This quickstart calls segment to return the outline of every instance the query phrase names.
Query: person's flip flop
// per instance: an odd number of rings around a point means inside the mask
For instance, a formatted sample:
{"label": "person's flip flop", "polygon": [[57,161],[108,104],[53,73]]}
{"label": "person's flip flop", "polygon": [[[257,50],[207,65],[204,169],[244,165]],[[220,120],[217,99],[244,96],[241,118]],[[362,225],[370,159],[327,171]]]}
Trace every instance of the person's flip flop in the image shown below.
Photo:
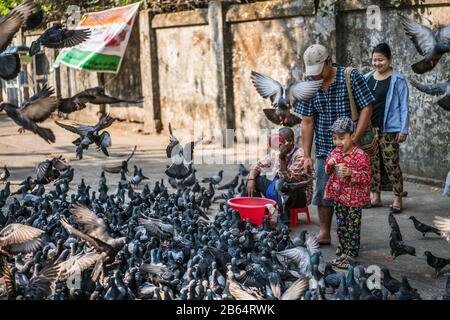
{"label": "person's flip flop", "polygon": [[346,256],[341,259],[335,261],[335,263],[334,265],[332,261],[332,265],[336,267],[337,268],[345,270],[349,269],[350,265],[350,264]]}

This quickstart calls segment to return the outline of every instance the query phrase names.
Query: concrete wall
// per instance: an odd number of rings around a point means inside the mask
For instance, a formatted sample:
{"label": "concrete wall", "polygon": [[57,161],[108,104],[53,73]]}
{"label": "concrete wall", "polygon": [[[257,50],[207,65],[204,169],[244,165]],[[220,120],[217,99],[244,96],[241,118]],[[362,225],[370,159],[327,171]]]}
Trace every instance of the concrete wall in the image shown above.
{"label": "concrete wall", "polygon": [[[389,6],[381,7],[382,30],[368,29],[366,25],[367,17],[364,9],[369,1],[350,1],[348,5],[343,7],[337,18],[337,29],[339,33],[337,40],[337,59],[339,63],[356,67],[365,72],[370,70],[371,64],[371,50],[377,43],[384,42],[389,44],[392,50],[394,67],[402,72],[408,79],[412,78],[425,83],[445,82],[449,73],[450,55],[446,55],[435,69],[421,76],[414,74],[410,66],[421,59],[413,44],[405,34],[396,14],[401,13],[432,28],[450,25],[450,1],[425,1],[426,5],[405,6],[398,9]],[[405,143],[401,145],[401,161],[403,172],[413,175],[444,181],[450,166],[450,114],[436,104],[437,99],[422,93],[410,85],[410,135]]]}
{"label": "concrete wall", "polygon": [[[258,130],[276,127],[265,119],[261,109],[271,106],[258,95],[250,80],[250,70],[255,70],[279,80],[283,84],[301,78],[303,69],[302,54],[307,46],[317,41],[328,45],[337,62],[356,67],[363,71],[369,71],[371,48],[382,40],[388,42],[393,50],[395,66],[409,77],[413,75],[409,66],[420,58],[409,39],[405,35],[397,19],[397,12],[401,12],[429,26],[450,25],[450,0],[405,0],[400,8],[394,8],[389,1],[353,0],[342,1],[337,16],[323,17],[317,8],[318,1],[310,0],[287,1],[283,0],[266,1],[249,4],[231,5],[225,1],[211,0],[209,8],[166,14],[153,15],[148,11],[142,10],[135,25],[120,73],[116,76],[82,72],[61,67],[58,75],[50,75],[50,80],[59,85],[63,97],[86,88],[107,82],[107,91],[120,97],[131,98],[142,95],[145,99],[143,105],[106,107],[107,111],[120,118],[142,122],[146,133],[161,133],[170,120],[174,128],[195,129],[207,132],[210,128],[231,128],[242,129],[247,136],[258,135]],[[405,173],[443,181],[450,167],[449,125],[450,115],[436,105],[436,100],[411,88],[411,124],[410,136],[402,148],[402,166]],[[424,82],[444,81],[448,72],[450,56],[448,54],[434,71],[417,78]],[[367,28],[366,7],[373,4],[381,5],[382,31]],[[74,116],[91,118],[98,111],[99,107],[90,107]]]}

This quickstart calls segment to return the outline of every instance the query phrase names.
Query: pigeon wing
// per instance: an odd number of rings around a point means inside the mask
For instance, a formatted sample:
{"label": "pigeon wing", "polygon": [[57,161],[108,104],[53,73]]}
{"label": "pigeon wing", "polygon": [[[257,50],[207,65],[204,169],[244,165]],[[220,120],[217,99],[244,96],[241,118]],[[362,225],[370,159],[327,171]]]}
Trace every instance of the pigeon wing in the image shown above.
{"label": "pigeon wing", "polygon": [[254,71],[251,71],[251,79],[258,93],[264,98],[270,98],[273,105],[277,105],[279,100],[282,96],[283,92],[283,88],[279,82],[271,78]]}
{"label": "pigeon wing", "polygon": [[46,88],[39,92],[29,100],[20,108],[20,112],[23,117],[30,120],[34,122],[41,122],[47,119],[50,115],[53,112],[57,109],[59,102],[56,96],[47,96],[52,93]]}
{"label": "pigeon wing", "polygon": [[448,26],[443,28],[442,28],[437,31],[436,33],[436,37],[439,41],[444,42],[450,43],[450,26]]}
{"label": "pigeon wing", "polygon": [[425,85],[417,82],[413,80],[411,80],[411,84],[420,91],[428,94],[434,96],[439,96],[445,94],[446,94],[446,89],[447,83],[443,83],[434,85]]}
{"label": "pigeon wing", "polygon": [[52,43],[48,43],[47,42],[46,47],[53,48],[66,48],[73,47],[85,41],[90,37],[91,33],[90,29],[86,29],[70,30],[65,29],[61,31],[63,34],[63,41],[59,42]]}
{"label": "pigeon wing", "polygon": [[12,223],[14,224],[10,224],[0,231],[0,247],[11,245],[22,244],[34,240],[44,234],[44,231],[40,229],[25,225],[16,223]]}
{"label": "pigeon wing", "polygon": [[45,177],[47,173],[50,169],[52,165],[51,161],[47,160],[42,162],[37,165],[36,170],[37,180],[39,181],[41,181],[46,178]]}
{"label": "pigeon wing", "polygon": [[27,0],[22,3],[13,9],[4,17],[0,23],[0,52],[4,51],[8,47],[12,40],[14,36],[20,29],[22,25],[26,20],[31,13],[34,6],[34,4],[31,0]]}
{"label": "pigeon wing", "polygon": [[71,210],[72,213],[76,222],[82,231],[90,236],[108,243],[111,239],[107,232],[107,228],[105,223],[103,219],[97,217],[96,214],[83,205],[75,204]]}
{"label": "pigeon wing", "polygon": [[413,42],[418,52],[423,56],[425,56],[432,52],[436,43],[436,39],[434,34],[432,30],[404,16],[400,16],[401,22],[406,33],[410,38]]}
{"label": "pigeon wing", "polygon": [[283,294],[280,299],[281,300],[300,300],[300,299],[304,294],[308,288],[309,286],[309,279],[305,277],[302,277],[294,282]]}
{"label": "pigeon wing", "polygon": [[288,93],[289,98],[290,102],[290,106],[293,107],[297,101],[301,100],[304,101],[311,99],[317,92],[322,86],[323,80],[317,81],[310,81],[298,82],[290,86]]}

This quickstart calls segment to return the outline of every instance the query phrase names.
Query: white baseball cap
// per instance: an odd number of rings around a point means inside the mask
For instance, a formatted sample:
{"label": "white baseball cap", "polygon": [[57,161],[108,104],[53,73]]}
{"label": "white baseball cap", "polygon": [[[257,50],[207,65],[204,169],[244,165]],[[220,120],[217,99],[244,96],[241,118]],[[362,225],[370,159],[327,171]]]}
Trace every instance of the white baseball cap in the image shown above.
{"label": "white baseball cap", "polygon": [[326,47],[320,44],[315,44],[308,47],[304,53],[303,57],[305,65],[305,76],[315,76],[321,73],[323,69],[324,63],[329,56],[328,51]]}

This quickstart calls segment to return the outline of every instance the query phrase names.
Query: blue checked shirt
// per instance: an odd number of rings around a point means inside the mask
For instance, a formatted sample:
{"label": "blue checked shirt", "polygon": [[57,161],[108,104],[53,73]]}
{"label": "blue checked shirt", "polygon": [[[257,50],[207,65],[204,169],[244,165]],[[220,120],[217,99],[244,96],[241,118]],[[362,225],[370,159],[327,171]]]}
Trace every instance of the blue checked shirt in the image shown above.
{"label": "blue checked shirt", "polygon": [[[301,101],[296,104],[295,108],[295,112],[303,116],[314,116],[315,120],[315,141],[316,149],[315,151],[316,157],[327,157],[334,148],[332,140],[332,135],[330,129],[336,119],[346,116],[351,118],[351,109],[345,81],[345,68],[339,65],[334,64],[337,69],[337,73],[335,81],[330,85],[326,93],[321,87],[314,97],[307,101]],[[353,70],[350,77],[351,86],[353,95],[359,112],[375,100],[363,76],[357,70]]]}

